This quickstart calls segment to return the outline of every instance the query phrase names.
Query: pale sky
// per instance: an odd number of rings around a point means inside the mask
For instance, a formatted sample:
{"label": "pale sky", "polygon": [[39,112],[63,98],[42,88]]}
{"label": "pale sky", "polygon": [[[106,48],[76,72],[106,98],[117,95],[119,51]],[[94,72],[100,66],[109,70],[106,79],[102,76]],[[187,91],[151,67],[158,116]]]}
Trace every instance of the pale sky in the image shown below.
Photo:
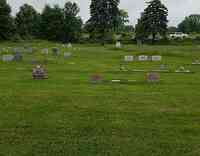
{"label": "pale sky", "polygon": [[[162,0],[163,3],[168,7],[169,11],[169,16],[168,18],[170,22],[169,21],[169,26],[176,25],[187,16],[191,14],[200,14],[200,0]],[[7,0],[11,6],[14,14],[17,12],[19,7],[25,3],[31,4],[32,5],[39,11],[41,11],[45,4],[51,4],[49,5],[58,4],[62,7],[63,7],[64,3],[68,1],[72,1],[77,2],[81,10],[79,15],[81,16],[84,21],[86,21],[89,17],[89,10],[90,0]],[[131,24],[136,24],[137,20],[140,16],[140,14],[144,9],[146,6],[145,1],[148,1],[146,0],[121,0],[120,7],[121,9],[125,9],[129,14],[129,19]]]}

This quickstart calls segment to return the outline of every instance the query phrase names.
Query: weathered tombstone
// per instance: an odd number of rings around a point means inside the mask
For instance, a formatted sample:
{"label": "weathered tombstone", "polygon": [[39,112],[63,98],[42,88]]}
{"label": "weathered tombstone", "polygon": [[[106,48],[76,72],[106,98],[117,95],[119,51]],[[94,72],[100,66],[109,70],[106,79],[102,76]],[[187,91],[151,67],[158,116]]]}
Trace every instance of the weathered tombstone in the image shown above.
{"label": "weathered tombstone", "polygon": [[121,48],[121,42],[117,41],[119,42],[116,42],[116,48]]}
{"label": "weathered tombstone", "polygon": [[58,56],[59,54],[59,49],[57,47],[53,47],[55,48],[52,48],[52,55],[54,56]]}
{"label": "weathered tombstone", "polygon": [[159,61],[157,62],[162,61],[162,56],[158,56],[154,55],[156,56],[152,56],[151,60],[155,62],[156,62]]}
{"label": "weathered tombstone", "polygon": [[47,55],[48,55],[49,51],[48,48],[44,48],[46,49],[42,49],[41,53]]}
{"label": "weathered tombstone", "polygon": [[99,83],[103,81],[103,77],[101,75],[95,74],[97,75],[92,75],[90,79],[92,83]]}
{"label": "weathered tombstone", "polygon": [[160,74],[156,72],[150,72],[146,74],[146,78],[147,82],[159,82],[160,80]]}
{"label": "weathered tombstone", "polygon": [[190,70],[186,69],[185,68],[184,66],[180,66],[177,70],[174,71],[177,73],[190,73]]}
{"label": "weathered tombstone", "polygon": [[14,55],[14,60],[17,61],[22,61],[23,57],[21,53],[20,52],[16,52]]}
{"label": "weathered tombstone", "polygon": [[70,57],[72,54],[69,52],[65,52],[64,55],[65,60],[66,59]]}
{"label": "weathered tombstone", "polygon": [[34,69],[33,67],[32,75],[33,79],[39,80],[42,79],[47,79],[48,77],[47,78],[47,73],[44,68],[39,65],[37,65]]}
{"label": "weathered tombstone", "polygon": [[144,55],[140,55],[139,57],[138,55],[138,60],[141,61],[148,61],[148,56]]}
{"label": "weathered tombstone", "polygon": [[10,62],[14,60],[14,55],[3,55],[2,57],[2,61],[5,62]]}
{"label": "weathered tombstone", "polygon": [[124,59],[125,62],[130,62],[134,61],[134,56],[125,56]]}

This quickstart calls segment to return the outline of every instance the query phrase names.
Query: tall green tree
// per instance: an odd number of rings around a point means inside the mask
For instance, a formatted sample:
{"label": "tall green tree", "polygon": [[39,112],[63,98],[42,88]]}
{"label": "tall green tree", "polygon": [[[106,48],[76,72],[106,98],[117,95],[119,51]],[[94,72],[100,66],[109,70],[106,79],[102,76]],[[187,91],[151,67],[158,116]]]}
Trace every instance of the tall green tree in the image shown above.
{"label": "tall green tree", "polygon": [[126,24],[129,22],[129,17],[128,12],[122,9],[120,9],[119,12],[117,20],[117,31],[119,32],[123,32],[127,30],[126,27],[127,29],[126,25],[127,26]]}
{"label": "tall green tree", "polygon": [[115,30],[117,27],[119,14],[119,10],[118,6],[120,1],[118,0],[92,0],[91,3],[90,7],[90,11],[91,17],[88,22],[93,28],[93,31],[95,31],[101,34],[103,41],[103,45],[104,43],[104,38],[107,32],[108,32],[111,30]]}
{"label": "tall green tree", "polygon": [[13,18],[11,16],[11,9],[9,5],[8,5],[6,0],[0,0],[0,40],[6,40],[10,38],[13,35],[14,31],[14,25]]}
{"label": "tall green tree", "polygon": [[78,40],[78,39],[80,35],[83,22],[82,22],[81,18],[77,16],[80,10],[77,4],[75,3],[70,2],[66,2],[64,9],[64,35],[65,33],[64,40],[66,42],[70,42]]}
{"label": "tall green tree", "polygon": [[42,37],[43,39],[52,40],[63,40],[64,20],[63,9],[62,9],[57,5],[56,4],[53,8],[48,5],[46,5],[41,15],[41,27]]}
{"label": "tall green tree", "polygon": [[39,36],[40,24],[40,16],[37,12],[31,5],[25,4],[24,5],[20,7],[20,11],[16,14],[16,20],[15,18],[16,24],[16,26],[18,34],[23,38],[26,38],[24,39],[31,37],[37,37]]}
{"label": "tall green tree", "polygon": [[199,33],[200,31],[200,15],[198,14],[194,14],[192,15],[188,16],[190,17],[185,17],[185,18],[178,26],[179,31],[181,31],[185,33],[192,33],[194,32]]}
{"label": "tall green tree", "polygon": [[157,35],[159,35],[165,37],[165,36],[167,32],[167,25],[168,21],[167,19],[168,13],[168,9],[164,6],[166,5],[162,4],[160,0],[152,0],[148,2],[148,7],[146,8],[142,14],[141,18],[138,22],[138,24],[136,30],[136,36],[141,36],[139,37],[145,36],[143,37],[149,36],[147,37],[151,36],[153,44],[155,40]]}

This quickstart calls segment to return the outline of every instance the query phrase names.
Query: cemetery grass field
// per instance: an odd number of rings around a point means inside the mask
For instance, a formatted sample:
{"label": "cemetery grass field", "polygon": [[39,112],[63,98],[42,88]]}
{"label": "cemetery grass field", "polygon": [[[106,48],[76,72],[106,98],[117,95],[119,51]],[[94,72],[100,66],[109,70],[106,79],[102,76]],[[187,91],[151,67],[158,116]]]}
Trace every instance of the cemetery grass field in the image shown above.
{"label": "cemetery grass field", "polygon": [[[68,49],[54,43],[43,41],[37,41],[30,43],[13,43],[9,42],[1,43],[0,47],[18,47],[26,45],[38,48],[33,54],[24,54],[23,62],[0,62],[0,156],[179,156],[200,156],[200,65],[192,66],[192,59],[200,56],[200,46],[148,46],[138,47],[134,45],[127,45],[121,49],[115,49],[113,45],[107,45],[103,47],[99,45],[73,45],[73,48]],[[156,55],[162,55],[163,59],[162,63],[167,65],[172,72],[182,65],[195,73],[160,73],[161,81],[157,83],[149,83],[145,81],[145,73],[141,72],[125,72],[119,71],[119,67],[122,62],[125,55],[141,55],[139,54]],[[32,80],[32,68],[35,66],[30,63],[32,57],[42,62],[45,58],[48,62],[44,66],[48,73],[48,79],[44,80]],[[143,69],[150,70],[159,68],[160,62],[131,62],[124,65],[131,69]],[[56,58],[49,53],[47,57],[41,54],[41,48],[51,48],[54,47],[59,47],[62,53]],[[90,76],[98,74],[108,81],[105,82],[94,84],[90,82]],[[126,83],[114,83],[108,82],[113,79],[136,80],[136,82]],[[71,52],[72,56],[65,60],[62,54],[65,50]]]}

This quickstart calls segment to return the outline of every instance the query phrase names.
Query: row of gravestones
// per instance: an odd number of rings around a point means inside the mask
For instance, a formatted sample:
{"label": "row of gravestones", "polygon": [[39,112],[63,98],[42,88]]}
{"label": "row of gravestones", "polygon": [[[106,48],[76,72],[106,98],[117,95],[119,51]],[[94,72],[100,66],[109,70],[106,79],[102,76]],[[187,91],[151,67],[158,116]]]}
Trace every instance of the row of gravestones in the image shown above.
{"label": "row of gravestones", "polygon": [[[5,54],[0,57],[3,62],[7,62],[18,61],[22,61],[23,57],[22,52],[18,51],[20,50],[15,50],[14,54]],[[54,56],[58,56],[59,54],[59,49],[57,48],[52,48],[52,55]],[[66,59],[70,57],[72,54],[73,53],[68,52],[64,52],[64,58],[66,58]],[[49,53],[48,50],[49,49],[43,49],[42,52],[42,54],[47,54]]]}
{"label": "row of gravestones", "polygon": [[157,55],[159,56],[151,56],[141,55],[137,57],[135,56],[124,56],[124,61],[126,62],[130,62],[138,60],[139,61],[156,61],[154,62],[158,61],[162,61],[162,56]]}

